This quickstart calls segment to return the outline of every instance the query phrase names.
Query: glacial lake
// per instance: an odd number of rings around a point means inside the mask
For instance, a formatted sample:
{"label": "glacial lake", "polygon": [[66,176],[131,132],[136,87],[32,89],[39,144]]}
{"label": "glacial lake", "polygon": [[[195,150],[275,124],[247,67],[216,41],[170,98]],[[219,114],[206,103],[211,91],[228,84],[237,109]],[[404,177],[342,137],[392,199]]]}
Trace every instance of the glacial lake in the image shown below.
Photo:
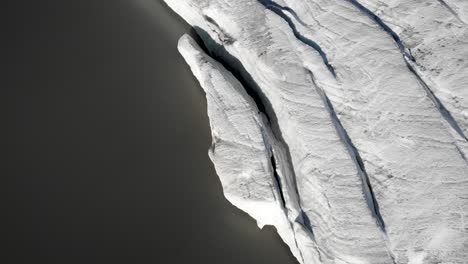
{"label": "glacial lake", "polygon": [[211,141],[204,94],[176,49],[178,37],[191,29],[160,0],[120,0],[106,1],[84,0],[80,1],[53,1],[13,6],[14,23],[18,28],[14,33],[14,41],[7,57],[7,63],[15,74],[10,77],[13,84],[7,95],[13,105],[11,118],[5,121],[10,133],[8,151],[8,206],[5,210],[10,231],[4,235],[9,242],[7,259],[20,263],[131,263],[276,264],[297,263],[274,229],[269,226],[260,231],[253,219],[224,200],[221,185],[207,154]]}

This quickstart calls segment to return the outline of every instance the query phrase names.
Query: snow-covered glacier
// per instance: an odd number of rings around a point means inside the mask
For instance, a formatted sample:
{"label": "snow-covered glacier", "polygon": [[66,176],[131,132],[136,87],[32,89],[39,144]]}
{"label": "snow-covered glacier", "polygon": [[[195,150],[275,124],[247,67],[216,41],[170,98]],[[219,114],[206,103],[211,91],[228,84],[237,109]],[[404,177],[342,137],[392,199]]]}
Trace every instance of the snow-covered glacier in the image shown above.
{"label": "snow-covered glacier", "polygon": [[422,263],[468,263],[468,46],[468,2],[464,0],[264,0],[164,0],[168,5],[195,29],[198,41],[186,34],[180,39],[178,48],[206,93],[213,142],[209,154],[222,183],[225,195],[230,202],[255,218],[259,226],[273,225],[301,264],[335,263],[339,264]]}

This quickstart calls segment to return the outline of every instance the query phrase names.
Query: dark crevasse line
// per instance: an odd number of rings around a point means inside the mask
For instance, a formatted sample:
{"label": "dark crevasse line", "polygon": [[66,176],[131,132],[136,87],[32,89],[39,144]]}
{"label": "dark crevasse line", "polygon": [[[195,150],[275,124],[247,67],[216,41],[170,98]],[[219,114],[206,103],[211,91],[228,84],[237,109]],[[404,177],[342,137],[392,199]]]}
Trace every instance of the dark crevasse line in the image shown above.
{"label": "dark crevasse line", "polygon": [[[219,45],[205,30],[199,27],[195,26],[191,29],[189,34],[197,43],[203,51],[211,57],[211,58],[219,63],[235,77],[242,85],[246,91],[249,96],[253,99],[257,106],[260,112],[264,113],[266,118],[269,119],[269,115],[266,115],[266,111],[265,107],[263,103],[258,104],[261,100],[260,96],[254,90],[258,88],[256,88],[252,78],[249,74],[244,74],[237,70],[236,68],[238,64],[241,65],[239,61],[228,53],[223,46]],[[222,53],[226,58],[221,57]]]}
{"label": "dark crevasse line", "polygon": [[406,61],[405,61],[408,68],[413,74],[417,79],[426,92],[428,96],[432,101],[441,114],[442,116],[446,121],[459,135],[461,137],[466,141],[468,141],[468,139],[463,132],[463,131],[458,123],[451,114],[445,107],[441,102],[435,95],[428,85],[417,72],[411,64],[410,62]]}
{"label": "dark crevasse line", "polygon": [[305,23],[304,23],[293,9],[287,6],[283,6],[273,1],[269,0],[259,0],[265,7],[265,5],[270,6],[276,8],[289,13],[300,23],[303,25],[305,25]]}
{"label": "dark crevasse line", "polygon": [[406,47],[398,35],[379,17],[374,13],[364,6],[359,2],[355,0],[344,0],[349,2],[358,9],[369,17],[374,21],[386,32],[392,37],[403,55],[405,57],[414,62],[415,62],[415,58],[412,56],[410,48],[406,48]]}
{"label": "dark crevasse line", "polygon": [[456,11],[449,5],[443,0],[436,0],[444,7],[460,22],[466,25],[466,23],[461,19]]}
{"label": "dark crevasse line", "polygon": [[[281,178],[278,173],[278,168],[274,152],[273,147],[269,142],[268,137],[262,127],[262,136],[263,134],[265,144],[270,153],[270,161],[272,168],[274,180],[279,192],[281,200],[282,208],[283,209],[286,216],[288,216],[287,209],[287,204],[284,195],[284,190]],[[289,225],[291,229],[291,230],[294,234],[294,242],[297,249],[299,253],[299,255],[302,261],[301,263],[305,263],[304,261],[304,257],[302,252],[297,241],[295,233],[296,233],[292,222],[289,221]],[[313,239],[313,236],[314,238],[312,229],[310,229],[311,235]],[[266,118],[269,119],[267,115],[263,113]],[[309,230],[307,226],[305,227]]]}
{"label": "dark crevasse line", "polygon": [[376,15],[371,11],[357,1],[355,0],[345,0],[351,3],[360,10],[372,19],[385,31],[390,34],[397,44],[402,54],[406,64],[409,69],[417,79],[421,85],[422,85],[429,97],[433,102],[443,117],[448,123],[464,140],[468,141],[467,137],[464,134],[457,121],[453,117],[452,115],[437,97],[429,86],[417,72],[412,64],[416,62],[414,58],[411,54],[409,49],[406,48],[401,40],[397,34],[393,31]]}
{"label": "dark crevasse line", "polygon": [[465,162],[466,163],[468,164],[468,161],[465,154],[457,144],[456,147],[456,148],[460,155],[463,159]]}
{"label": "dark crevasse line", "polygon": [[[197,41],[201,48],[215,60],[224,66],[227,70],[233,74],[236,79],[240,82],[246,91],[256,104],[260,112],[264,114],[269,124],[274,137],[283,146],[286,156],[285,161],[287,162],[287,166],[291,168],[292,182],[295,194],[298,199],[299,209],[302,211],[300,203],[300,196],[298,190],[296,177],[288,144],[286,143],[278,126],[277,118],[270,103],[268,98],[263,94],[261,89],[250,74],[244,67],[240,61],[226,50],[225,47],[215,42],[206,31],[198,27],[194,27],[191,33],[192,37]],[[295,221],[307,229],[312,237],[314,238],[313,225],[302,216]],[[279,181],[278,187],[279,186],[283,187]]]}
{"label": "dark crevasse line", "polygon": [[[274,179],[276,182],[277,186],[278,186],[281,199],[284,212],[287,217],[287,207],[285,199],[281,180],[278,174],[278,169],[275,157],[274,152],[271,145],[269,145],[271,158],[271,164],[273,168]],[[304,263],[304,259],[302,251],[301,251],[295,235],[294,236],[294,242],[297,249],[300,255],[300,257],[302,261],[302,263]],[[289,222],[289,225],[293,233],[295,234],[293,223]]]}
{"label": "dark crevasse line", "polygon": [[286,10],[292,10],[287,7],[283,7],[274,2],[270,0],[256,0],[260,3],[266,8],[276,14],[284,20],[285,20],[291,29],[295,37],[304,44],[312,48],[319,53],[321,57],[323,62],[326,66],[332,75],[336,78],[336,73],[334,68],[329,62],[328,58],[326,54],[318,44],[314,41],[304,36],[298,31],[296,26],[290,17],[286,15],[283,11]]}
{"label": "dark crevasse line", "polygon": [[303,223],[304,223],[304,227],[310,232],[313,234],[314,234],[313,227],[312,223],[311,223],[310,219],[303,210],[302,212],[301,210],[301,215]]}
{"label": "dark crevasse line", "polygon": [[344,128],[336,113],[332,104],[325,92],[316,82],[315,77],[311,71],[307,69],[308,73],[310,74],[311,80],[314,85],[317,92],[320,96],[326,108],[330,115],[333,124],[341,140],[342,141],[355,164],[363,184],[363,188],[365,196],[368,206],[382,231],[386,233],[384,221],[380,213],[379,206],[375,197],[370,181],[363,162],[357,149],[352,142],[347,132]]}
{"label": "dark crevasse line", "polygon": [[[320,96],[326,108],[330,115],[333,124],[338,134],[341,141],[345,146],[353,161],[354,162],[362,182],[363,191],[368,206],[379,227],[384,234],[386,242],[389,243],[385,223],[381,214],[379,205],[376,198],[362,159],[359,153],[337,115],[331,102],[325,92],[317,83],[313,74],[310,70],[306,69],[309,74],[317,92]],[[395,256],[387,244],[387,251],[394,264],[396,264]]]}
{"label": "dark crevasse line", "polygon": [[272,166],[274,179],[275,180],[279,190],[279,192],[283,207],[286,208],[286,203],[285,199],[284,194],[282,183],[277,171],[277,165],[274,153],[273,152],[270,146],[270,154],[271,152],[270,162]]}
{"label": "dark crevasse line", "polygon": [[[287,211],[287,207],[283,191],[282,183],[277,171],[278,171],[278,169],[274,153],[270,145],[271,159],[271,164],[273,168],[274,179],[276,182],[277,186],[278,186],[281,199],[284,212],[286,216],[288,215]],[[315,242],[314,234],[310,224],[310,220],[307,224],[306,219],[308,220],[308,218],[303,218],[303,225],[306,229],[310,231],[311,235]],[[296,236],[294,236],[294,241],[299,253],[302,260],[302,263],[304,263],[304,258],[297,241]],[[292,222],[289,222],[290,227],[293,232],[296,233]],[[302,214],[304,213],[301,210]],[[300,216],[303,217],[303,215]]]}

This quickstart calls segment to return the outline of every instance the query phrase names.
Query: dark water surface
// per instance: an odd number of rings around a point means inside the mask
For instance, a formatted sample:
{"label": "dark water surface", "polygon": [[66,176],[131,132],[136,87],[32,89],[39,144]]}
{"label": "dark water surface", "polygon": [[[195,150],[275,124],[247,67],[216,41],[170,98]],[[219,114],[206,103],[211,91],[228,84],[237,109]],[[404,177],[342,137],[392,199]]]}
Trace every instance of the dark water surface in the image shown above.
{"label": "dark water surface", "polygon": [[71,1],[52,1],[8,1],[2,8],[7,14],[7,49],[2,61],[7,68],[6,84],[2,88],[6,117],[2,119],[2,151],[2,179],[6,181],[1,216],[3,221],[1,239],[8,244],[2,248],[1,263],[146,263],[214,263],[219,264],[278,263],[287,264],[296,262],[271,227],[260,232],[252,219],[229,204],[223,197],[221,186],[207,155],[207,149],[211,142],[204,95],[175,48],[178,37],[190,29],[159,0],[87,0]]}

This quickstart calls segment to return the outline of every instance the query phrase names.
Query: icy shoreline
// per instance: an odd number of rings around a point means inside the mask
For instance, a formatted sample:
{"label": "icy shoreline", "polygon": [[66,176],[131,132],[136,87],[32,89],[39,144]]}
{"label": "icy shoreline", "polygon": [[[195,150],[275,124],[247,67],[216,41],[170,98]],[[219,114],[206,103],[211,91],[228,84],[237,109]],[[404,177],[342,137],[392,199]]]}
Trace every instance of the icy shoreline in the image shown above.
{"label": "icy shoreline", "polygon": [[[186,35],[180,39],[179,49],[206,93],[213,140],[210,155],[223,185],[226,198],[256,219],[259,226],[274,225],[300,263],[463,263],[468,257],[468,233],[464,220],[468,215],[468,168],[466,160],[467,142],[465,134],[468,90],[467,62],[461,58],[467,53],[468,28],[460,18],[467,9],[457,14],[439,1],[425,6],[421,1],[394,1],[392,7],[376,1],[264,1],[166,0],[169,6],[195,28],[203,41],[208,54]],[[434,56],[428,62],[423,57],[440,49],[437,40],[457,45],[442,58]],[[398,15],[409,8],[417,8],[425,15],[418,18]],[[433,65],[449,65],[435,75],[427,70]],[[415,35],[403,34],[405,28],[422,30]],[[429,14],[439,19],[439,23],[429,23]],[[458,98],[455,102],[444,94],[451,93]],[[442,80],[457,85],[445,86]],[[425,53],[418,52],[423,48],[430,50]],[[396,21],[404,24],[396,28]]]}

